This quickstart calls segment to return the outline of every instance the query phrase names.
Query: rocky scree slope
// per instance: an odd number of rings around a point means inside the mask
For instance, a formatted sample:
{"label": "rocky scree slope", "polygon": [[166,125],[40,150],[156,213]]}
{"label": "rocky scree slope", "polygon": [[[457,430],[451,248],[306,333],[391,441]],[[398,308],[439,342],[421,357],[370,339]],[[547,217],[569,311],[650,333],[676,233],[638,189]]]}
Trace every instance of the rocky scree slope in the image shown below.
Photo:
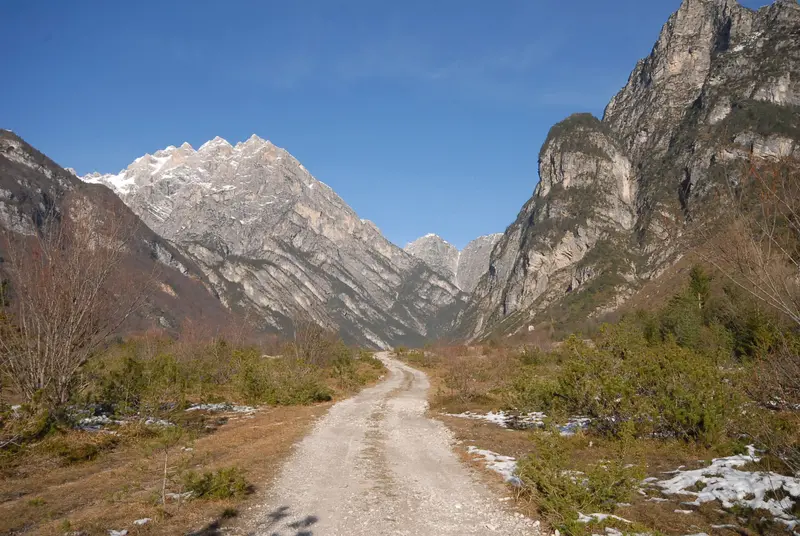
{"label": "rocky scree slope", "polygon": [[[139,330],[155,327],[177,330],[185,320],[201,321],[214,325],[223,325],[231,321],[230,312],[222,305],[205,276],[193,262],[183,256],[168,242],[151,231],[113,193],[103,186],[86,184],[32,147],[12,132],[0,129],[0,228],[22,238],[36,236],[45,221],[58,221],[68,214],[74,217],[86,216],[96,218],[124,218],[135,231],[130,238],[128,256],[120,268],[133,277],[142,274],[152,274],[156,281],[145,297],[144,306],[122,327],[126,330]],[[0,241],[0,272],[2,272],[3,241]]]}
{"label": "rocky scree slope", "polygon": [[707,195],[717,181],[735,180],[746,158],[800,157],[800,7],[795,0],[780,0],[755,12],[732,0],[686,0],[667,21],[650,55],[637,63],[625,87],[609,102],[602,121],[587,114],[577,114],[553,127],[539,154],[539,182],[531,198],[494,248],[487,273],[480,279],[456,331],[467,339],[532,329],[539,322],[573,323],[614,310],[646,280],[656,277],[688,247],[679,235],[685,223],[710,216],[714,208]]}
{"label": "rocky scree slope", "polygon": [[474,289],[482,275],[487,271],[489,264],[489,257],[494,246],[503,234],[497,233],[479,237],[471,241],[460,251],[454,246],[435,234],[428,234],[406,245],[404,249],[412,255],[426,262],[429,266],[442,275],[449,278],[462,290],[467,293],[471,293]]}
{"label": "rocky scree slope", "polygon": [[465,296],[450,280],[386,240],[374,224],[361,218],[328,186],[316,180],[290,153],[256,136],[234,146],[218,137],[195,150],[189,145],[173,146],[139,158],[117,175],[89,174],[83,181],[108,185],[155,231],[171,241],[199,265],[227,306],[246,313],[265,327],[291,333],[295,319],[310,320],[341,333],[347,341],[384,348],[400,344],[420,344],[447,331],[465,303]]}

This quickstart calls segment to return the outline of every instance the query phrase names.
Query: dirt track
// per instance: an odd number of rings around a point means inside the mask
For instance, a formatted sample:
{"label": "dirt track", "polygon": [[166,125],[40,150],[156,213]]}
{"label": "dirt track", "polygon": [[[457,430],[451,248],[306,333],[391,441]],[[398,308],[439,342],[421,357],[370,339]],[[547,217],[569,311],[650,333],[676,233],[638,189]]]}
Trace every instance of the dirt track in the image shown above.
{"label": "dirt track", "polygon": [[453,435],[442,424],[426,417],[428,381],[424,374],[382,353],[380,357],[390,371],[382,383],[335,405],[300,444],[283,469],[266,504],[259,507],[250,534],[275,536],[382,535],[444,535],[489,534],[518,535],[536,533],[530,520],[504,510],[496,497],[478,481],[458,459],[452,450]]}

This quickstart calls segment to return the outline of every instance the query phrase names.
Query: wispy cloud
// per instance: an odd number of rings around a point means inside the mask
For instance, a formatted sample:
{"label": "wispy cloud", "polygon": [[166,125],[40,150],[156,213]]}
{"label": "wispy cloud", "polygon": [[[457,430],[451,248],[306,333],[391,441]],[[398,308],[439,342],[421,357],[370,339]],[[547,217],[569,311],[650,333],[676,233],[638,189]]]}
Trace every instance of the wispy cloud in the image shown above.
{"label": "wispy cloud", "polygon": [[194,63],[205,71],[212,65],[217,77],[248,83],[279,91],[290,91],[312,86],[346,88],[376,81],[400,84],[412,90],[443,94],[448,97],[533,107],[550,106],[598,107],[608,98],[607,92],[588,91],[570,86],[569,81],[565,81],[561,90],[559,80],[543,79],[539,74],[556,58],[563,42],[557,37],[547,35],[521,44],[476,48],[471,42],[463,46],[442,46],[414,36],[396,34],[358,43],[355,48],[296,48],[275,53],[257,45],[235,56],[209,57],[209,52],[171,39],[160,47],[181,64]]}

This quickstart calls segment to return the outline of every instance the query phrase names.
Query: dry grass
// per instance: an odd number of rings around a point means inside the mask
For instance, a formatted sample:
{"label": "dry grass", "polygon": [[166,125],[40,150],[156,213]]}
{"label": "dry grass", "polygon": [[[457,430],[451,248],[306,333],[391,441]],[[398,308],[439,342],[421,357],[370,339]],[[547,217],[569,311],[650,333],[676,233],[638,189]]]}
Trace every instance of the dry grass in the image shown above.
{"label": "dry grass", "polygon": [[[682,496],[663,496],[649,488],[647,496],[636,495],[630,506],[621,506],[614,513],[641,526],[657,530],[663,534],[693,534],[703,532],[710,534],[786,534],[781,525],[770,526],[758,526],[761,514],[757,512],[731,512],[722,510],[720,503],[712,502],[703,504],[700,508],[683,505],[682,501],[691,501],[694,497]],[[502,482],[500,476],[486,468],[483,462],[467,453],[467,447],[471,445],[519,458],[532,452],[529,432],[506,429],[489,423],[439,415],[434,415],[453,432],[459,445],[457,452],[461,459],[478,474],[483,482],[499,496],[508,498],[505,504],[532,518],[537,518],[536,505],[529,502],[518,494],[514,488]],[[627,462],[642,462],[649,476],[668,478],[664,473],[682,466],[688,469],[706,465],[705,461],[717,456],[715,452],[677,442],[652,441],[640,441]],[[616,451],[611,443],[583,437],[576,436],[570,440],[577,449],[575,470],[580,470],[614,456]],[[711,527],[729,524],[740,525],[736,530]],[[651,497],[667,498],[666,502],[647,501]],[[678,513],[674,510],[692,510],[692,514]]]}
{"label": "dry grass", "polygon": [[[453,432],[458,444],[457,453],[468,466],[474,469],[484,483],[501,497],[507,497],[503,504],[533,518],[537,517],[537,505],[528,501],[512,487],[504,483],[499,475],[487,469],[482,461],[467,453],[467,447],[474,446],[519,459],[531,453],[535,454],[530,432],[502,428],[488,422],[449,417],[442,414],[466,411],[484,412],[503,408],[503,400],[494,389],[502,382],[501,377],[510,352],[493,349],[481,358],[475,357],[485,352],[471,352],[468,357],[453,355],[434,361],[436,365],[425,367],[431,382],[429,397],[431,403],[430,416],[441,421]],[[662,496],[655,490],[648,488],[646,497],[637,493],[629,506],[619,506],[615,513],[636,523],[636,528],[656,529],[663,534],[779,534],[784,532],[781,525],[769,526],[759,525],[761,512],[726,511],[716,502],[707,503],[698,508],[681,504],[694,498],[685,496]],[[716,450],[685,442],[639,439],[627,451],[625,462],[641,464],[649,477],[668,478],[666,473],[682,466],[687,469],[703,467],[713,458],[730,454],[725,445]],[[619,443],[578,434],[565,440],[573,453],[574,469],[580,471],[588,467],[619,456]],[[482,371],[489,362],[489,368],[497,372],[479,383],[481,392],[490,394],[465,400],[452,394],[446,383],[452,363],[466,365],[466,370],[473,370],[471,363],[476,359],[488,360],[476,367]],[[739,526],[736,530],[711,527],[729,524]],[[654,496],[668,501],[660,502],[647,500]],[[690,514],[676,512],[676,510],[693,510]],[[598,528],[593,532],[603,532]]]}
{"label": "dry grass", "polygon": [[[226,523],[225,518],[246,507],[252,498],[240,500],[169,502],[165,509],[158,503],[163,477],[163,451],[153,450],[145,440],[123,445],[88,462],[66,465],[56,456],[40,452],[24,456],[10,474],[5,474],[0,484],[0,533],[9,534],[24,532],[47,535],[63,534],[68,531],[82,531],[87,534],[107,534],[109,529],[128,529],[130,534],[181,534],[202,529],[216,523]],[[256,494],[266,488],[295,442],[303,436],[315,419],[327,411],[330,403],[315,406],[266,408],[251,416],[231,416],[229,421],[212,433],[198,438],[189,445],[192,450],[176,450],[170,465],[203,471],[234,466],[244,471]],[[151,522],[141,527],[134,526],[132,521],[151,517]]]}

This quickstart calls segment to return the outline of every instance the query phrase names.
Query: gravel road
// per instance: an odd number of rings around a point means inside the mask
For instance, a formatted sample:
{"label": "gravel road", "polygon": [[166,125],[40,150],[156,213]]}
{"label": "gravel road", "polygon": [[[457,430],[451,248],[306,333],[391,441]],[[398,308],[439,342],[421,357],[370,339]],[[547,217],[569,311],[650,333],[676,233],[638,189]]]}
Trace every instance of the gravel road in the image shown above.
{"label": "gravel road", "polygon": [[503,509],[497,498],[458,459],[452,450],[453,437],[444,425],[425,416],[429,383],[425,374],[391,358],[385,351],[377,355],[388,367],[387,377],[379,384],[335,405],[300,444],[284,467],[266,503],[258,508],[250,534],[271,536],[388,535],[472,535],[480,534],[529,535],[538,533],[529,519]]}

